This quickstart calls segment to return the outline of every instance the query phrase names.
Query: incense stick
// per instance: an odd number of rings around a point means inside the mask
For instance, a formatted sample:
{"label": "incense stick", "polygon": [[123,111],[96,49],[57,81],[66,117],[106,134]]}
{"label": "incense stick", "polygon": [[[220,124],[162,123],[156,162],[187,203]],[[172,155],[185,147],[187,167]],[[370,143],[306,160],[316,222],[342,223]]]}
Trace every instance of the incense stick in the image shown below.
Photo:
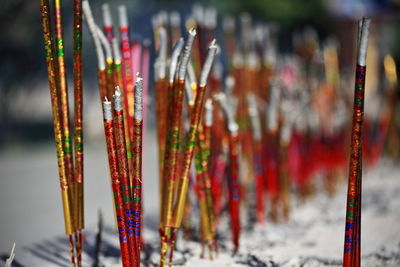
{"label": "incense stick", "polygon": [[256,218],[259,223],[264,223],[265,219],[264,195],[264,178],[262,166],[263,161],[262,158],[262,149],[261,138],[262,140],[261,125],[259,115],[257,107],[256,97],[252,94],[247,95],[248,108],[248,112],[251,120],[251,124],[253,135],[254,165],[255,174],[256,196]]}
{"label": "incense stick", "polygon": [[96,29],[97,35],[98,36],[101,43],[104,48],[106,59],[106,67],[105,71],[106,75],[106,92],[107,98],[111,99],[114,92],[115,85],[113,69],[114,69],[114,64],[112,48],[110,43],[100,28],[96,25]]}
{"label": "incense stick", "polygon": [[109,5],[108,3],[104,3],[102,6],[103,23],[105,34],[107,38],[107,40],[111,43],[114,38],[113,27],[113,22]]}
{"label": "incense stick", "polygon": [[[73,163],[73,159],[71,141],[71,136],[69,128],[70,126],[69,117],[68,94],[65,66],[64,52],[63,37],[62,20],[61,9],[61,0],[54,0],[55,23],[55,38],[57,51],[57,58],[56,63],[57,69],[56,74],[58,78],[56,80],[58,85],[57,88],[60,98],[61,110],[61,114],[63,142],[64,147],[65,151],[67,180],[70,186],[68,188],[71,200],[74,200],[74,182]],[[71,203],[73,203],[72,215],[74,230],[75,231],[77,225],[76,216],[76,211],[74,207],[78,207],[75,201]]]}
{"label": "incense stick", "polygon": [[158,153],[159,163],[159,172],[160,206],[160,212],[162,208],[161,202],[162,200],[163,162],[164,158],[165,142],[166,135],[165,133],[166,127],[168,99],[168,91],[166,77],[167,38],[167,34],[165,28],[161,27],[159,29],[160,46],[158,52],[158,56],[155,61],[154,65],[155,87],[155,93],[157,124]]}
{"label": "incense stick", "polygon": [[227,128],[229,132],[229,162],[230,168],[228,184],[229,188],[229,200],[228,202],[231,220],[232,234],[232,239],[234,247],[235,254],[239,248],[240,224],[240,210],[239,212],[240,204],[240,190],[238,178],[238,126],[234,118],[233,112],[227,102],[226,97],[223,93],[218,93],[215,97],[224,112],[226,119]]}
{"label": "incense stick", "polygon": [[218,249],[216,239],[216,218],[214,208],[214,201],[212,193],[212,183],[209,171],[210,160],[211,150],[211,130],[213,123],[213,111],[214,109],[211,97],[206,100],[204,107],[205,109],[204,122],[204,126],[203,130],[204,134],[204,147],[202,147],[202,165],[204,172],[204,176],[205,190],[208,214],[208,218],[210,226],[211,232],[211,241],[214,246],[213,248],[217,253]]}
{"label": "incense stick", "polygon": [[[120,33],[122,45],[122,49],[123,63],[122,65],[124,84],[123,88],[124,98],[123,97],[125,113],[128,120],[128,129],[130,140],[133,135],[133,125],[134,117],[133,119],[134,107],[134,89],[132,67],[132,58],[131,51],[129,34],[128,21],[127,11],[125,6],[119,6],[119,9]],[[130,152],[130,149],[127,150]]]}
{"label": "incense stick", "polygon": [[100,102],[107,96],[106,77],[106,71],[105,58],[104,54],[98,34],[98,33],[89,4],[88,0],[83,0],[82,5],[83,12],[85,16],[85,21],[86,21],[95,46],[96,53],[98,65],[98,78],[99,86]]}
{"label": "incense stick", "polygon": [[212,251],[217,248],[213,247],[215,235],[215,217],[213,207],[213,202],[211,188],[211,182],[208,169],[209,156],[210,152],[210,139],[212,120],[212,100],[208,98],[205,104],[205,113],[204,126],[200,125],[198,131],[197,140],[198,150],[195,158],[197,179],[199,190],[200,225],[203,244],[201,245],[208,244],[211,260],[213,257]]}
{"label": "incense stick", "polygon": [[123,202],[123,198],[121,190],[121,182],[119,177],[118,166],[117,153],[116,155],[117,145],[115,139],[113,127],[113,120],[111,103],[106,99],[103,103],[104,128],[106,139],[107,149],[108,155],[109,165],[111,176],[113,193],[114,199],[114,203],[116,212],[118,229],[122,263],[124,267],[126,266],[128,267],[132,264],[129,251],[128,232],[126,222]]}
{"label": "incense stick", "polygon": [[74,4],[73,11],[74,15],[73,24],[73,39],[74,47],[73,58],[74,96],[74,148],[75,172],[74,177],[77,184],[75,196],[77,200],[77,222],[78,236],[77,258],[78,266],[81,266],[82,258],[82,233],[81,231],[84,227],[84,188],[83,179],[84,181],[83,172],[84,159],[83,148],[83,98],[82,65],[82,0],[74,0]]}
{"label": "incense stick", "polygon": [[138,72],[135,84],[134,114],[134,135],[132,139],[133,163],[133,186],[132,193],[134,216],[134,226],[135,232],[136,248],[137,262],[140,263],[141,239],[142,198],[142,148],[143,126],[143,81]]}
{"label": "incense stick", "polygon": [[362,167],[361,169],[362,160],[361,156],[362,152],[362,142],[361,138],[362,134],[363,115],[364,107],[364,98],[366,67],[366,56],[367,50],[370,19],[363,18],[360,27],[360,34],[358,38],[358,51],[355,89],[353,113],[353,119],[351,141],[351,150],[348,186],[346,217],[345,239],[343,261],[343,266],[360,266],[360,239],[361,225],[359,224],[361,221],[361,185]]}
{"label": "incense stick", "polygon": [[40,3],[42,28],[43,32],[44,44],[45,51],[49,85],[52,107],[53,123],[56,147],[58,163],[58,167],[60,182],[64,219],[65,231],[68,236],[69,234],[71,261],[74,267],[75,263],[75,259],[74,246],[72,240],[72,235],[74,231],[73,210],[73,205],[70,192],[70,185],[71,179],[69,176],[74,175],[67,172],[67,163],[71,164],[68,160],[66,149],[71,147],[65,147],[65,140],[62,127],[62,113],[59,106],[61,103],[61,97],[58,91],[58,84],[55,76],[59,74],[56,69],[57,64],[56,63],[55,41],[52,35],[50,9],[49,0],[41,0]]}
{"label": "incense stick", "polygon": [[65,231],[67,235],[71,235],[73,232],[71,208],[71,203],[67,193],[68,187],[65,162],[65,154],[62,139],[61,120],[59,106],[59,96],[57,90],[55,67],[55,58],[54,41],[51,32],[49,2],[48,0],[41,0],[40,4],[41,6],[41,16],[45,50],[50,93],[52,106],[53,122],[54,131],[58,163],[58,168],[60,179],[60,183],[64,215]]}

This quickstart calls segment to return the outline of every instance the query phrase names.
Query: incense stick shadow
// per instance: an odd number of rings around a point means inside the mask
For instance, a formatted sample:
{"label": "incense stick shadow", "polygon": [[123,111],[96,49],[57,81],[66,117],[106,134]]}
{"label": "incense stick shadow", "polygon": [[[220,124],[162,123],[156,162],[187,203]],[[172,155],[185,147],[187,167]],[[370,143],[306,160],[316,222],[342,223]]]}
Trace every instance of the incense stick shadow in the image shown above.
{"label": "incense stick shadow", "polygon": [[37,244],[35,244],[31,247],[23,247],[23,250],[28,252],[29,253],[33,256],[46,262],[52,263],[58,266],[67,267],[70,265],[68,261],[62,259],[53,254],[48,252],[47,249],[43,250],[42,251],[42,246]]}

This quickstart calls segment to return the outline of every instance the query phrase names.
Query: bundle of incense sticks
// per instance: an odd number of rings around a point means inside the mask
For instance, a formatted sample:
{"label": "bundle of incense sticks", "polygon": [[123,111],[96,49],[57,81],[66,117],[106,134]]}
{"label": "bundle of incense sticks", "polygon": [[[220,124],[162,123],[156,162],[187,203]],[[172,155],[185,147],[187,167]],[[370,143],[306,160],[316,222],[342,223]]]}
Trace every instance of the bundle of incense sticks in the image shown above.
{"label": "bundle of incense sticks", "polygon": [[360,266],[361,254],[361,215],[362,173],[362,133],[364,106],[364,102],[366,67],[366,61],[370,19],[364,18],[359,21],[358,27],[357,50],[357,63],[355,81],[355,87],[353,113],[353,118],[351,140],[351,150],[348,186],[346,215],[345,236],[343,262],[343,266]]}
{"label": "bundle of incense sticks", "polygon": [[[143,80],[137,72],[135,85],[130,89],[132,85],[130,69],[130,57],[121,59],[121,49],[124,54],[130,45],[128,31],[127,16],[125,7],[120,7],[121,41],[121,46],[112,33],[112,20],[108,4],[103,6],[104,28],[105,33],[96,25],[87,0],[83,0],[83,8],[85,18],[92,36],[97,53],[99,72],[98,76],[100,97],[103,101],[104,128],[107,144],[107,148],[114,200],[117,226],[119,234],[121,255],[123,266],[140,266],[140,254],[142,243],[141,239],[142,189],[142,158],[143,128]],[[115,101],[111,104],[107,99],[111,97]],[[149,62],[140,67],[145,69]]]}
{"label": "bundle of incense sticks", "polygon": [[65,66],[63,30],[61,8],[61,0],[54,0],[53,7],[54,16],[51,15],[52,10],[48,0],[40,0],[41,18],[45,49],[52,108],[54,130],[58,162],[66,234],[69,235],[70,245],[71,262],[73,266],[82,264],[82,229],[84,228],[83,193],[83,149],[82,86],[82,3],[80,0],[73,1],[73,61],[74,97],[74,140],[72,141],[71,137],[67,82]]}
{"label": "bundle of incense sticks", "polygon": [[[170,263],[172,262],[174,246],[176,237],[176,232],[181,225],[187,200],[188,189],[189,185],[189,175],[196,146],[198,131],[202,115],[202,110],[204,105],[205,93],[207,81],[215,55],[217,51],[215,39],[211,44],[201,73],[194,100],[192,95],[190,95],[191,89],[186,90],[187,96],[189,104],[189,114],[190,126],[186,136],[184,146],[181,145],[180,136],[183,131],[181,126],[182,122],[183,97],[185,92],[185,86],[188,66],[192,49],[196,34],[196,30],[192,29],[188,31],[187,39],[184,46],[182,39],[178,41],[172,53],[170,63],[168,84],[164,83],[165,69],[166,42],[164,29],[160,27],[160,49],[156,67],[156,76],[157,90],[156,94],[158,104],[157,111],[159,118],[159,142],[165,141],[165,147],[161,143],[159,152],[163,153],[164,161],[160,161],[160,173],[162,174],[161,187],[162,193],[160,230],[161,238],[161,254],[160,265],[164,265],[166,261],[167,251],[170,246]],[[168,102],[168,107],[162,106],[160,96],[167,96]],[[166,131],[160,127],[167,127],[166,132],[166,137],[161,134]],[[165,125],[164,120],[171,121],[169,126]],[[165,109],[168,109],[167,115],[162,114]],[[179,55],[180,61],[178,66]]]}
{"label": "bundle of incense sticks", "polygon": [[236,253],[239,248],[239,237],[241,228],[240,225],[240,187],[238,175],[239,170],[238,161],[239,146],[238,141],[238,125],[234,117],[234,113],[231,108],[224,94],[222,93],[215,95],[216,100],[220,105],[226,118],[226,128],[229,133],[229,167],[230,167],[228,175],[229,198],[228,203],[231,220],[232,238],[235,250]]}

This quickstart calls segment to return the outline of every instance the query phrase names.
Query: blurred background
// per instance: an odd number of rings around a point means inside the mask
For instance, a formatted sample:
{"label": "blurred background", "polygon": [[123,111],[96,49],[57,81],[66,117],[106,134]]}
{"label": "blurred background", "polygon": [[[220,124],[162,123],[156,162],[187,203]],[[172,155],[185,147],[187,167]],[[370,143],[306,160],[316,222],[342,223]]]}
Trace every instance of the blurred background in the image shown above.
{"label": "blurred background", "polygon": [[[2,0],[0,6],[0,191],[0,252],[8,251],[15,240],[18,245],[28,245],[45,237],[62,234],[64,230],[61,207],[49,92],[38,1]],[[187,1],[171,0],[121,0],[109,2],[114,6],[125,4],[129,11],[131,36],[136,40],[152,39],[151,15],[161,10],[178,10],[184,19],[195,4],[215,7],[218,11],[218,21],[225,13],[236,17],[245,12],[250,13],[254,21],[265,21],[276,26],[280,53],[289,53],[293,51],[293,33],[312,26],[322,43],[334,35],[339,45],[339,61],[342,79],[354,80],[356,21],[363,16],[369,16],[372,20],[368,61],[367,95],[373,95],[373,91],[386,90],[388,82],[385,78],[383,58],[390,53],[395,63],[400,63],[400,0],[279,0],[228,0]],[[112,205],[100,104],[98,100],[98,91],[94,50],[86,25],[84,25],[83,52],[84,92],[86,219],[87,225],[96,225],[98,209],[102,210],[108,223],[112,223]],[[147,219],[150,225],[157,226],[158,201],[153,192],[158,192],[157,181],[155,130],[155,106],[150,100],[147,126],[145,161],[144,202]],[[70,1],[64,1],[64,22],[67,72],[70,91],[72,87],[72,21]],[[101,19],[101,4],[107,1],[90,0],[95,17]],[[379,106],[366,104],[366,112],[379,117]],[[399,90],[391,98],[398,102]],[[352,94],[353,86],[347,89]],[[221,32],[219,23],[217,34]],[[154,93],[151,85],[150,94]]]}

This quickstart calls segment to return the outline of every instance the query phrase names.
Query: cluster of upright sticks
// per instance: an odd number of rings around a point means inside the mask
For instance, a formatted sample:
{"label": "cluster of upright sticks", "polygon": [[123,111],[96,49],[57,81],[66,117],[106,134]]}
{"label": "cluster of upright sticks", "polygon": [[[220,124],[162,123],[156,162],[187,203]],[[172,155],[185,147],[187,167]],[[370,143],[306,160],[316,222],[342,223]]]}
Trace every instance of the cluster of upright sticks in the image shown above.
{"label": "cluster of upright sticks", "polygon": [[[132,58],[126,9],[123,5],[119,7],[121,43],[114,36],[110,9],[107,4],[103,5],[104,33],[95,22],[88,1],[83,0],[83,11],[96,49],[98,62],[98,78],[100,95],[103,106],[104,125],[107,147],[109,164],[119,237],[122,262],[124,266],[140,266],[140,253],[142,245],[141,235],[142,205],[142,159],[144,82],[138,71],[135,83],[133,83],[133,60],[140,62],[141,58]],[[142,69],[147,74],[148,62],[141,65]],[[121,49],[123,56],[121,60]],[[112,103],[108,100],[114,99]]]}
{"label": "cluster of upright sticks", "polygon": [[58,163],[62,199],[64,215],[65,231],[69,237],[71,260],[73,266],[82,264],[82,231],[84,227],[84,213],[83,166],[83,140],[82,109],[82,4],[81,0],[73,0],[73,69],[74,91],[74,119],[73,142],[71,138],[68,97],[67,79],[65,65],[63,31],[61,8],[62,5],[61,0],[53,0],[53,11],[48,0],[40,0],[41,18],[50,92],[51,98],[53,121]]}
{"label": "cluster of upright sticks", "polygon": [[[186,204],[189,185],[189,176],[195,150],[201,148],[196,146],[199,142],[202,130],[202,117],[205,100],[207,80],[218,48],[215,39],[210,43],[200,76],[199,83],[192,81],[194,91],[185,78],[189,76],[187,70],[191,68],[190,57],[195,40],[196,32],[195,28],[189,29],[185,43],[182,39],[177,40],[170,59],[168,81],[166,75],[166,56],[167,46],[165,29],[161,27],[159,31],[160,42],[159,53],[156,63],[156,98],[158,122],[158,133],[160,165],[161,205],[160,229],[161,241],[161,256],[160,265],[164,266],[168,249],[170,246],[170,264],[172,260],[177,229],[181,226]],[[207,193],[200,202],[202,213],[202,230],[208,237],[208,242],[212,241],[214,227],[209,219],[212,212],[212,199],[206,197]],[[188,131],[182,143],[181,136],[184,132],[182,128],[185,88],[188,100],[188,113],[190,124]]]}

